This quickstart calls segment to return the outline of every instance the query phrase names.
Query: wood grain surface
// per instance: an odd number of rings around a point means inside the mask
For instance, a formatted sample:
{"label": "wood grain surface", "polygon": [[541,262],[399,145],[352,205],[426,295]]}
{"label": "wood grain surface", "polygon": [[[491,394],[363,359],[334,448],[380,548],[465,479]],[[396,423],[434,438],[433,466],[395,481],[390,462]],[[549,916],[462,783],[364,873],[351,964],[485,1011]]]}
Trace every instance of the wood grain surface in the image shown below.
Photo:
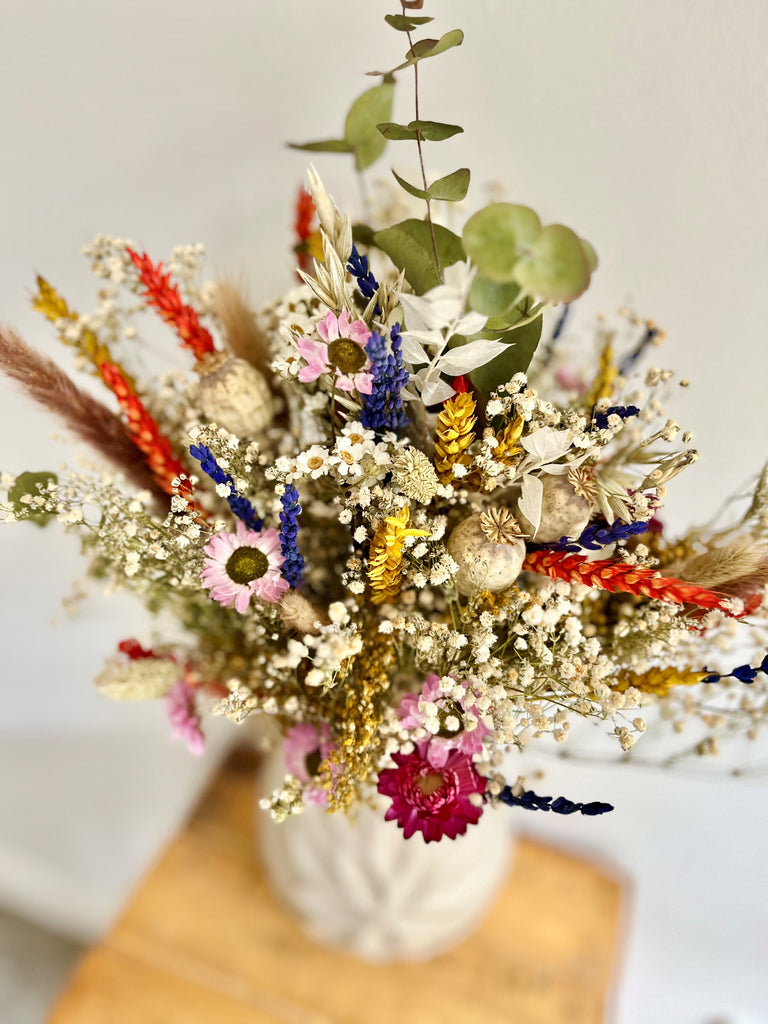
{"label": "wood grain surface", "polygon": [[102,944],[87,955],[49,1017],[49,1024],[355,1024],[602,1024],[610,1019],[610,994],[617,966],[623,896],[622,885],[593,863],[529,840],[518,840],[509,880],[488,917],[470,938],[448,953],[428,962],[381,966],[364,963],[314,944],[275,900],[254,850],[255,755],[243,750],[230,759],[179,836],[166,849]]}

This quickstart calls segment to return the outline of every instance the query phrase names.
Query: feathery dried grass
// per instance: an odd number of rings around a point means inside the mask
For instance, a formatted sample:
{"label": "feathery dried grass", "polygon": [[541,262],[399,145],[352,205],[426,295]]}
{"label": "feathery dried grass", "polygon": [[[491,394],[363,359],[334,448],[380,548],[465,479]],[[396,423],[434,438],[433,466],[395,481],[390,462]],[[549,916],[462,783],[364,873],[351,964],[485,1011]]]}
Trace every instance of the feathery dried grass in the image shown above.
{"label": "feathery dried grass", "polygon": [[248,362],[264,374],[267,380],[271,381],[272,374],[269,369],[270,355],[267,336],[259,327],[243,292],[234,284],[220,279],[216,284],[214,301],[216,313],[221,323],[226,341],[229,348],[235,356]]}
{"label": "feathery dried grass", "polygon": [[702,553],[678,562],[667,568],[671,575],[710,589],[722,589],[723,585],[740,578],[749,577],[761,571],[765,572],[768,568],[768,547],[762,543],[757,543],[750,537],[744,537],[729,543],[710,547]]}
{"label": "feathery dried grass", "polygon": [[30,398],[59,416],[73,433],[88,444],[114,465],[141,490],[148,490],[165,503],[167,499],[160,490],[141,453],[127,435],[121,419],[104,405],[79,388],[53,361],[33,349],[12,330],[0,326],[0,370],[19,384]]}

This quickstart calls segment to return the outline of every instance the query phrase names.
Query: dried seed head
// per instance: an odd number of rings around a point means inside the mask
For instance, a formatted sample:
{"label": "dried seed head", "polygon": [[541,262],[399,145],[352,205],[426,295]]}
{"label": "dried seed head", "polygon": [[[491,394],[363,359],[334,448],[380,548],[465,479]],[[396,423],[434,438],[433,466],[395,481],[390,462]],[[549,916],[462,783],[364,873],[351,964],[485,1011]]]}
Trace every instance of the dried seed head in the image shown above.
{"label": "dried seed head", "polygon": [[514,541],[521,539],[523,535],[515,518],[507,507],[491,508],[482,513],[480,519],[480,525],[483,533],[488,541],[493,544],[510,544]]}
{"label": "dried seed head", "polygon": [[438,477],[432,464],[424,453],[414,448],[407,448],[398,453],[393,463],[393,480],[400,491],[407,496],[427,505],[436,493],[439,485]]}
{"label": "dried seed head", "polygon": [[248,363],[228,353],[216,353],[198,362],[196,369],[200,376],[200,382],[195,386],[192,398],[207,417],[238,437],[253,437],[261,433],[272,420],[274,411],[273,400],[267,383],[261,373]]}

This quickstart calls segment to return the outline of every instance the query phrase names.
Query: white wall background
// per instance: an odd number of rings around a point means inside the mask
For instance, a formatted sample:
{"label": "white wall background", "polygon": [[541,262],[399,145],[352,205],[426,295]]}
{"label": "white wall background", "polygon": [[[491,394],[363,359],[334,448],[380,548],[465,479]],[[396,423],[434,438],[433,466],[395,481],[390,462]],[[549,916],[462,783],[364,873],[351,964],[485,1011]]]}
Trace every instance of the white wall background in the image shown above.
{"label": "white wall background", "polygon": [[[695,432],[703,458],[671,491],[668,507],[674,525],[700,520],[761,467],[768,450],[765,337],[768,263],[765,191],[768,143],[765,61],[768,9],[761,0],[537,0],[445,0],[426,5],[441,32],[460,25],[467,32],[464,48],[423,66],[423,116],[464,124],[465,134],[428,152],[436,175],[466,164],[473,169],[476,203],[485,179],[504,181],[508,196],[587,235],[602,258],[592,291],[580,304],[580,321],[628,302],[666,327],[670,338],[660,359],[693,379],[670,413]],[[243,272],[260,300],[288,285],[291,206],[305,161],[282,143],[337,134],[350,99],[366,87],[363,71],[397,62],[400,40],[380,19],[398,5],[380,0],[223,0],[215,5],[198,0],[5,0],[0,6],[0,317],[66,366],[71,359],[28,305],[36,271],[44,272],[81,311],[95,304],[94,282],[78,250],[98,231],[132,237],[160,259],[178,242],[206,241],[213,269]],[[93,934],[105,925],[164,836],[174,827],[211,764],[192,764],[179,746],[167,742],[159,708],[106,705],[89,683],[118,639],[150,629],[147,618],[127,600],[91,595],[80,618],[69,622],[59,606],[80,569],[76,540],[26,525],[0,531],[2,664],[0,715],[0,900],[58,925]],[[625,965],[616,1007],[620,1024],[704,1024],[720,1016],[746,1021],[768,1020],[764,959],[768,930],[765,786],[556,762],[541,789],[583,799],[610,799],[619,810],[601,821],[526,817],[525,826],[562,844],[578,843],[624,869],[634,880]],[[58,426],[1,380],[2,469],[55,468],[72,448],[49,438]],[[316,163],[337,198],[358,194],[343,157],[319,157]],[[411,118],[410,84],[402,83],[395,118]],[[230,735],[218,730],[215,749]]]}

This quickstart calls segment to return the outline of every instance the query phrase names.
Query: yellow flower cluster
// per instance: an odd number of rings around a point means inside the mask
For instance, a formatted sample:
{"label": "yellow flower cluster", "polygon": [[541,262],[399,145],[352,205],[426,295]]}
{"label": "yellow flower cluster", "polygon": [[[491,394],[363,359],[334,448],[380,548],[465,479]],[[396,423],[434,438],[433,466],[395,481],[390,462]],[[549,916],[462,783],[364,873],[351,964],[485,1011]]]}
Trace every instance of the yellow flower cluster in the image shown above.
{"label": "yellow flower cluster", "polygon": [[446,401],[437,421],[434,460],[439,479],[443,483],[449,483],[454,479],[453,470],[454,465],[469,466],[472,460],[467,450],[475,438],[474,428],[476,421],[475,412],[476,408],[474,399],[470,393],[459,393]]}
{"label": "yellow flower cluster", "polygon": [[68,336],[64,322],[76,323],[79,319],[78,314],[70,309],[66,301],[45,278],[38,274],[37,279],[38,290],[32,301],[32,308],[41,313],[51,322],[57,325],[60,339],[65,343],[77,347],[82,355],[93,365],[94,372],[101,376],[100,368],[105,362],[117,366],[126,382],[135,390],[135,382],[114,360],[107,346],[101,342],[95,333],[87,327],[81,326],[77,337],[73,339]]}
{"label": "yellow flower cluster", "polygon": [[406,503],[399,512],[385,519],[379,526],[371,542],[369,555],[368,576],[371,586],[373,604],[396,600],[400,592],[402,573],[402,557],[405,539],[410,536],[429,536],[426,531],[407,528],[410,517],[409,507]]}
{"label": "yellow flower cluster", "polygon": [[665,697],[671,688],[678,686],[686,686],[698,684],[706,676],[705,672],[668,667],[666,668],[653,668],[641,673],[625,673],[611,685],[613,689],[624,693],[630,686],[644,693],[653,694],[659,697]]}
{"label": "yellow flower cluster", "polygon": [[390,667],[396,654],[392,643],[373,629],[365,637],[362,650],[351,661],[349,672],[338,685],[344,688],[344,703],[338,711],[338,738],[335,748],[320,769],[321,782],[328,793],[328,810],[335,811],[348,809],[365,795],[360,791],[371,774],[377,749],[376,739],[385,703],[384,696],[390,685]]}

